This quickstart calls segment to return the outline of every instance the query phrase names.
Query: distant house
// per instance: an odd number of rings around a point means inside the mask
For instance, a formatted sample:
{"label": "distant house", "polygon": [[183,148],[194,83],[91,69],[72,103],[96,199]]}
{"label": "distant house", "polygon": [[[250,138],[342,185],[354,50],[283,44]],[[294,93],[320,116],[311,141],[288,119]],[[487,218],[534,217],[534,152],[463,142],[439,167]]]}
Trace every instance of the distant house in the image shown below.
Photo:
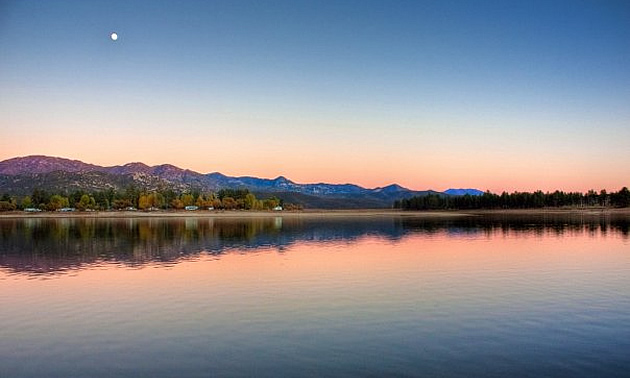
{"label": "distant house", "polygon": [[74,212],[75,210],[75,208],[65,207],[60,209],[57,211],[64,212]]}
{"label": "distant house", "polygon": [[212,207],[208,207],[207,210],[212,211],[214,210],[214,207],[210,206]]}
{"label": "distant house", "polygon": [[136,211],[137,209],[135,207],[131,206],[124,209],[127,211]]}
{"label": "distant house", "polygon": [[277,206],[273,208],[273,211],[281,211],[284,209],[280,206]]}
{"label": "distant house", "polygon": [[24,212],[41,212],[42,210],[38,208],[26,208],[25,207]]}
{"label": "distant house", "polygon": [[193,211],[198,210],[198,206],[186,206],[185,209],[187,211]]}

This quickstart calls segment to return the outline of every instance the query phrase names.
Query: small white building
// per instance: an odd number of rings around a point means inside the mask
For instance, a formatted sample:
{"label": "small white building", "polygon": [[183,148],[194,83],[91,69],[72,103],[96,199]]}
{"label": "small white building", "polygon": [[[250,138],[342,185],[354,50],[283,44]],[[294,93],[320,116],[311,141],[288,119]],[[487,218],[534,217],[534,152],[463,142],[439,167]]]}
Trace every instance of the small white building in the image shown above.
{"label": "small white building", "polygon": [[191,205],[193,206],[186,206],[185,209],[187,211],[193,211],[198,210],[198,206],[197,206]]}
{"label": "small white building", "polygon": [[284,209],[280,206],[277,206],[273,208],[273,211],[281,211]]}

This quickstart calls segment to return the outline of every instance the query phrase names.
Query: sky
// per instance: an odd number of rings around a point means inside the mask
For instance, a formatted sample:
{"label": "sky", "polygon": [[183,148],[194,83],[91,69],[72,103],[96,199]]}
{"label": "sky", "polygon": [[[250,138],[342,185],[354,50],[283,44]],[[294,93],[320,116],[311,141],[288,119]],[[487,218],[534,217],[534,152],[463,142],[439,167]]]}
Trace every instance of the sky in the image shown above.
{"label": "sky", "polygon": [[[14,1],[0,0],[0,160],[33,154],[65,157],[108,166],[140,161],[150,165],[167,163],[204,173],[215,172],[273,178],[282,175],[296,182],[354,183],[371,188],[395,183],[413,189],[475,188],[494,191],[619,189],[630,184],[630,2],[625,0],[517,1],[298,1]],[[112,31],[119,35],[117,42],[109,38]]]}

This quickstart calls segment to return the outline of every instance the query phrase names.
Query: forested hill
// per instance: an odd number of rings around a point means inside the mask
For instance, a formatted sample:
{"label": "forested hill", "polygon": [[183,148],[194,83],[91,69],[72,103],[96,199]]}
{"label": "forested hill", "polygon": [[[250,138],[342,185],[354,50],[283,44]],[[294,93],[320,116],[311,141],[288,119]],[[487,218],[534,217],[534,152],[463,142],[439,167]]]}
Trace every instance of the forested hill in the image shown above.
{"label": "forested hill", "polygon": [[305,184],[296,183],[282,176],[270,179],[247,176],[233,177],[216,172],[204,174],[167,164],[151,166],[138,162],[106,167],[63,158],[43,156],[39,155],[13,158],[0,162],[0,195],[17,196],[27,196],[38,190],[67,195],[78,192],[92,192],[108,190],[122,192],[132,189],[141,192],[152,192],[169,190],[179,193],[199,192],[204,193],[217,192],[222,189],[240,189],[245,188],[262,197],[273,195],[279,198],[302,204],[309,208],[391,208],[394,201],[426,194],[447,195],[433,190],[420,191],[408,189],[396,184],[371,189],[352,184],[309,183]]}

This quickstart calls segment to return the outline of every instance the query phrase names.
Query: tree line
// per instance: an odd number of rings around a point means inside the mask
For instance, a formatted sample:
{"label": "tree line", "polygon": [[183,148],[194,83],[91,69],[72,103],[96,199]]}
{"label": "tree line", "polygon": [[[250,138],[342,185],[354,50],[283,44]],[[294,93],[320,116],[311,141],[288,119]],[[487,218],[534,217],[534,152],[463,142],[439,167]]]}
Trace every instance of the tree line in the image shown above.
{"label": "tree line", "polygon": [[0,197],[0,211],[9,211],[29,209],[38,209],[44,211],[55,211],[65,208],[74,208],[80,211],[99,210],[120,210],[132,208],[142,210],[180,210],[190,206],[196,206],[201,209],[234,210],[271,210],[281,205],[286,210],[300,210],[301,206],[284,202],[275,196],[259,199],[247,189],[222,189],[217,192],[203,192],[196,190],[178,193],[171,189],[147,191],[131,186],[123,190],[110,189],[92,192],[78,190],[68,194],[64,193],[51,193],[41,189],[34,189],[30,196],[18,197],[5,194]]}
{"label": "tree line", "polygon": [[605,189],[598,193],[591,189],[587,193],[555,191],[543,193],[542,191],[530,192],[519,192],[496,194],[487,191],[483,195],[475,196],[467,194],[463,196],[448,196],[436,194],[430,194],[395,201],[393,207],[397,209],[410,210],[438,210],[461,209],[517,209],[554,208],[617,207],[630,207],[630,190],[626,186],[617,192],[608,193]]}

